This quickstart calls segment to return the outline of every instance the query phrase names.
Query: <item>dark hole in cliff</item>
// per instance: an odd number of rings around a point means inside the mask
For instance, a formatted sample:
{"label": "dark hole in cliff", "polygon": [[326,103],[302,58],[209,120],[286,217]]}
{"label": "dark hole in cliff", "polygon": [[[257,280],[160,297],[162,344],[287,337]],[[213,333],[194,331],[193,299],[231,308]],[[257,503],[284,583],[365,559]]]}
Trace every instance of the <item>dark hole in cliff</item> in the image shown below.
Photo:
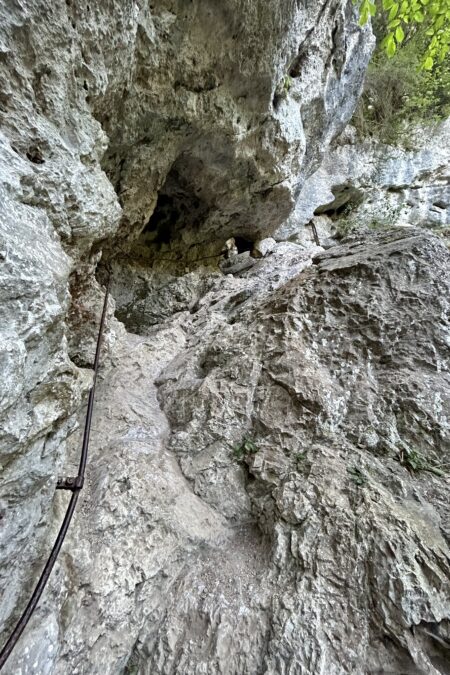
{"label": "dark hole in cliff", "polygon": [[276,92],[273,97],[272,104],[274,109],[277,110],[278,110],[279,107],[284,97],[284,96]]}
{"label": "dark hole in cliff", "polygon": [[[205,224],[213,206],[210,200],[210,183],[199,179],[202,168],[200,161],[184,155],[173,165],[159,191],[154,210],[139,235],[124,244],[122,252],[112,249],[109,255],[113,272],[111,291],[116,303],[116,316],[126,327],[129,332],[146,335],[150,334],[154,326],[160,324],[177,312],[190,311],[195,308],[200,292],[201,280],[195,276],[190,277],[185,273],[195,269],[197,265],[214,265],[220,255],[220,250],[224,243],[212,241],[211,232],[206,229]],[[244,250],[250,250],[252,243],[243,237],[240,243]]]}
{"label": "dark hole in cliff", "polygon": [[302,49],[295,58],[290,65],[288,73],[291,78],[296,78],[300,76],[302,71],[303,66],[306,58],[306,52]]}
{"label": "dark hole in cliff", "polygon": [[172,244],[181,238],[182,230],[188,230],[194,240],[209,212],[209,206],[189,181],[189,172],[182,163],[176,163],[169,173],[164,184],[160,190],[155,208],[141,235],[141,243],[155,247]]}
{"label": "dark hole in cliff", "polygon": [[236,236],[234,237],[235,243],[235,245],[239,253],[247,252],[247,251],[251,252],[254,246],[254,242],[253,241],[242,236]]}
{"label": "dark hole in cliff", "polygon": [[435,201],[437,202],[433,202],[433,206],[439,209],[441,209],[445,210],[447,206],[446,202],[442,201]]}
{"label": "dark hole in cliff", "polygon": [[160,194],[154,211],[143,231],[141,237],[155,244],[169,244],[173,235],[175,228],[181,217],[181,213],[173,199],[169,196],[164,194]]}
{"label": "dark hole in cliff", "polygon": [[42,151],[41,150],[38,146],[31,146],[26,153],[26,157],[33,163],[38,164],[43,164],[45,160],[44,160]]}

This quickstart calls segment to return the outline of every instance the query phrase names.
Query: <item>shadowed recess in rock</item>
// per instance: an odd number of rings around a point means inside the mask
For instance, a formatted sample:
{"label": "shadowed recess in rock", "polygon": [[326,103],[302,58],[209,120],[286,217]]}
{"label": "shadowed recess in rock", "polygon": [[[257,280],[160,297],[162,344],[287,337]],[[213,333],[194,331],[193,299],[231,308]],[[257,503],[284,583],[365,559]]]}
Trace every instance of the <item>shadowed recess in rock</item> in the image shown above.
{"label": "shadowed recess in rock", "polygon": [[169,244],[180,238],[182,229],[191,232],[192,239],[201,228],[211,207],[204,200],[198,187],[190,183],[186,175],[187,169],[192,170],[187,162],[183,171],[183,164],[181,160],[169,171],[164,184],[159,192],[155,208],[143,230],[140,239],[143,244]]}

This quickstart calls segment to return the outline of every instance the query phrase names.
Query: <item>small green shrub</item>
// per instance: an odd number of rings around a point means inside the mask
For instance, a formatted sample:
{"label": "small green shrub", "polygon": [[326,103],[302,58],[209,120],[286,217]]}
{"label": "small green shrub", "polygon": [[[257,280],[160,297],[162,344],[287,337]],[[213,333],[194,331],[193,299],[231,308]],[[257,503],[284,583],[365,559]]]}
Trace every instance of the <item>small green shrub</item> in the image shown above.
{"label": "small green shrub", "polygon": [[284,78],[283,83],[283,88],[286,93],[288,93],[292,86],[292,78],[288,75],[287,74]]}
{"label": "small green shrub", "polygon": [[441,477],[445,476],[445,472],[438,467],[430,463],[418,450],[412,449],[414,450],[403,450],[399,452],[398,459],[401,465],[407,468],[410,472],[415,473],[419,471],[427,471]]}
{"label": "small green shrub", "polygon": [[388,144],[407,144],[410,139],[410,128],[417,126],[429,126],[450,116],[450,59],[446,59],[443,63],[437,65],[431,72],[418,70],[419,56],[412,46],[403,50],[395,60],[391,61],[382,53],[377,54],[369,66],[363,92],[352,121],[360,137],[374,137]]}
{"label": "small green shrub", "polygon": [[243,441],[239,444],[235,445],[233,448],[233,456],[238,460],[243,460],[246,456],[258,453],[258,448],[254,442],[254,441],[246,437],[244,437]]}
{"label": "small green shrub", "polygon": [[[400,3],[389,0],[376,0],[372,13],[375,17],[372,24],[377,40],[377,47],[367,73],[364,91],[354,116],[353,123],[362,137],[374,136],[384,142],[403,145],[409,141],[411,128],[438,122],[450,116],[450,58],[445,50],[424,69],[424,55],[434,38],[430,34],[431,26],[439,17],[431,5],[444,5],[449,0],[410,0]],[[426,20],[417,22],[411,16],[409,24],[403,26],[404,38],[399,41],[395,35],[404,17],[410,14],[420,2],[424,14],[429,15]],[[386,47],[386,40],[402,46],[392,59]],[[446,13],[445,24],[437,28],[442,38],[445,30],[449,36],[450,13]],[[368,9],[361,6],[362,17],[366,21],[368,17]],[[396,17],[390,17],[391,11],[396,13]],[[441,17],[439,23],[445,22]]]}

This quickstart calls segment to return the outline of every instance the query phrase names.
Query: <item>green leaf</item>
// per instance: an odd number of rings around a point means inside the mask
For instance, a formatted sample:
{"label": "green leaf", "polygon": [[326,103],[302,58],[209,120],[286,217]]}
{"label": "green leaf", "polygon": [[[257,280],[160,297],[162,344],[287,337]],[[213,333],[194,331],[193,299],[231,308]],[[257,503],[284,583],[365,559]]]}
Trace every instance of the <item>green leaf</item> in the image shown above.
{"label": "green leaf", "polygon": [[444,61],[444,60],[450,49],[450,45],[448,44],[444,44],[441,49],[440,53],[439,54],[439,58],[440,62]]}
{"label": "green leaf", "polygon": [[398,44],[402,43],[405,37],[404,31],[403,30],[401,26],[400,26],[396,29],[395,36],[396,40]]}
{"label": "green leaf", "polygon": [[418,44],[422,45],[422,65],[429,56],[433,61],[433,63],[440,62],[446,57],[448,50],[444,53],[443,46],[450,45],[450,0],[356,0],[360,8],[360,24],[366,23],[375,13],[377,7],[383,7],[387,37],[382,42],[381,47],[391,59],[400,47],[411,42],[411,38]]}
{"label": "green leaf", "polygon": [[364,8],[361,12],[359,20],[359,24],[360,26],[364,26],[368,21],[369,16],[369,12],[367,8],[365,6]]}
{"label": "green leaf", "polygon": [[396,51],[396,46],[395,42],[394,37],[393,35],[390,35],[387,41],[386,46],[386,52],[389,58],[391,58],[395,55]]}
{"label": "green leaf", "polygon": [[389,13],[388,20],[391,21],[396,18],[398,11],[399,7],[398,3],[393,3]]}
{"label": "green leaf", "polygon": [[432,57],[430,56],[428,56],[423,63],[423,69],[428,71],[432,70],[434,62]]}

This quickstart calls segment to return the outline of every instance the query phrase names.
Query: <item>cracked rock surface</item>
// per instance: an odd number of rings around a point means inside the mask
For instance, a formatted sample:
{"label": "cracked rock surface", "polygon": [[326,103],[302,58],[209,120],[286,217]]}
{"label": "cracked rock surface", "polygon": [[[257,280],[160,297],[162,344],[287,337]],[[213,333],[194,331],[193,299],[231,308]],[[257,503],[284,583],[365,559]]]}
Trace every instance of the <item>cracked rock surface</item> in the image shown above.
{"label": "cracked rock surface", "polygon": [[[66,439],[74,430],[90,384],[95,337],[103,293],[94,275],[101,253],[112,259],[148,226],[148,237],[163,249],[168,239],[183,253],[192,244],[210,242],[215,255],[228,237],[244,230],[257,235],[274,228],[291,211],[298,186],[316,167],[333,137],[342,130],[354,109],[373,44],[370,29],[357,26],[352,0],[324,0],[311,4],[260,0],[215,2],[174,0],[91,0],[71,1],[27,0],[3,3],[0,8],[0,358],[2,373],[0,397],[0,587],[1,591],[0,630],[5,636],[25,602],[52,538],[54,486],[67,461]],[[115,307],[110,303],[105,362],[118,350],[124,335],[123,325],[110,319]],[[282,87],[291,65],[296,67],[289,93]],[[38,660],[33,673],[51,669]]]}
{"label": "cracked rock surface", "polygon": [[[158,326],[149,325],[144,334],[124,336],[98,394],[88,488],[49,592],[30,628],[27,653],[13,660],[17,672],[130,673],[359,673],[448,674],[448,631],[450,616],[448,466],[450,452],[449,297],[449,253],[439,240],[414,228],[401,228],[363,238],[351,238],[327,251],[317,249],[300,261],[293,248],[283,251],[285,273],[280,276],[276,251],[237,275],[214,279],[194,310],[178,312]],[[74,442],[70,456],[76,461],[78,445]]]}
{"label": "cracked rock surface", "polygon": [[[231,629],[227,614],[231,600],[224,591],[221,611],[212,591],[192,599],[181,585],[160,635],[160,650],[164,646],[163,636],[176,632],[188,672],[207,672],[219,658],[218,672],[313,673],[448,673],[448,624],[450,607],[448,478],[438,466],[445,467],[449,457],[449,253],[438,241],[410,228],[350,241],[317,256],[312,266],[261,299],[244,303],[229,321],[212,329],[208,338],[194,339],[160,378],[160,398],[171,427],[170,447],[177,456],[184,474],[193,482],[194,492],[236,524],[254,523],[270,550],[265,572],[250,569],[260,578],[250,600],[241,599],[234,610],[243,621]],[[191,614],[207,621],[212,653],[205,660],[205,638],[185,635],[186,594]],[[260,635],[265,647],[256,666],[252,649],[243,665],[234,650],[249,637]],[[408,458],[420,457],[423,470],[415,472]],[[224,644],[229,646],[224,661],[219,661]]]}
{"label": "cracked rock surface", "polygon": [[24,606],[54,540],[68,496],[55,491],[56,477],[75,473],[107,266],[113,277],[86,483],[69,535],[41,603],[5,669],[5,675],[183,674],[358,675],[389,673],[447,675],[449,640],[449,252],[434,236],[409,226],[347,239],[338,246],[271,234],[284,227],[300,193],[353,112],[373,45],[370,28],[357,26],[353,0],[245,0],[154,0],[67,1],[25,0],[0,6],[0,428],[0,627],[3,641]]}
{"label": "cracked rock surface", "polygon": [[357,140],[355,130],[349,127],[326,156],[319,169],[306,180],[298,196],[294,211],[274,235],[282,240],[291,237],[296,240],[301,238],[304,226],[312,221],[315,215],[325,214],[333,219],[338,229],[340,218],[347,230],[366,226],[383,227],[406,224],[415,225],[429,229],[449,241],[450,211],[450,118],[427,127],[412,129],[409,149],[374,142]]}

